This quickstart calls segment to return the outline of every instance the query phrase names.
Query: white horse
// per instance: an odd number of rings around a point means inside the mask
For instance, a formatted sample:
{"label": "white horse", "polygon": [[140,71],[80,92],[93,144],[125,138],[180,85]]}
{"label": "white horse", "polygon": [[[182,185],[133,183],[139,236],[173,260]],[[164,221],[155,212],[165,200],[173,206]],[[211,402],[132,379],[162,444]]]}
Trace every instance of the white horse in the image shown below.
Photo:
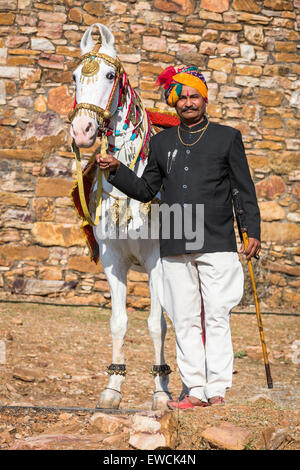
{"label": "white horse", "polygon": [[[96,219],[92,221],[94,234],[99,246],[99,253],[102,265],[110,287],[112,310],[110,325],[112,338],[112,363],[107,370],[110,376],[108,385],[102,393],[96,408],[118,408],[122,399],[121,388],[126,372],[124,345],[128,319],[126,311],[126,282],[128,270],[134,265],[141,265],[149,276],[151,304],[148,326],[154,344],[155,364],[150,371],[154,376],[155,389],[152,402],[152,409],[165,408],[167,400],[171,399],[168,389],[170,367],[165,363],[164,352],[164,341],[166,333],[166,323],[163,313],[161,271],[158,239],[143,238],[139,236],[147,221],[146,213],[147,205],[131,199],[127,200],[126,196],[107,182],[106,178],[97,167],[96,176],[91,193],[89,211],[94,211]],[[97,136],[102,137],[102,150],[105,154],[106,138],[109,152],[132,169],[139,176],[143,173],[150,135],[153,131],[146,112],[140,99],[131,86],[114,49],[114,36],[106,26],[96,23],[87,29],[81,40],[81,60],[73,75],[76,86],[76,104],[71,116],[71,134],[78,155],[78,147],[91,147],[95,142]],[[95,42],[91,34],[96,26],[100,34],[100,42]],[[106,234],[118,222],[117,237]],[[121,222],[122,204],[125,221]],[[112,221],[112,213],[116,217]]]}

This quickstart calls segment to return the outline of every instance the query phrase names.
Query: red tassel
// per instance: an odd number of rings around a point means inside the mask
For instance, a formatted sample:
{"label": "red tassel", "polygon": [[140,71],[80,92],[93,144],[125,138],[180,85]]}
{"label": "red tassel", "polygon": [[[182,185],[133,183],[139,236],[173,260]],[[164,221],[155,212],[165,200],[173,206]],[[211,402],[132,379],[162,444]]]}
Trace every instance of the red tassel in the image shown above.
{"label": "red tassel", "polygon": [[168,67],[158,76],[155,85],[159,86],[163,85],[164,87],[164,89],[168,89],[170,86],[174,75],[177,73],[174,67],[172,66]]}

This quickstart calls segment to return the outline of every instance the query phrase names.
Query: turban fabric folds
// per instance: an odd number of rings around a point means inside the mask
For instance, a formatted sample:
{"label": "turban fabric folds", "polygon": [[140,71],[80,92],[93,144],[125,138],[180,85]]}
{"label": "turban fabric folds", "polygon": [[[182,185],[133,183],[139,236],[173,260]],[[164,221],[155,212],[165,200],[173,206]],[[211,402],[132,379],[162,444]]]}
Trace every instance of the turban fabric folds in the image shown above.
{"label": "turban fabric folds", "polygon": [[185,66],[181,67],[176,71],[174,67],[170,66],[165,69],[159,76],[156,81],[156,85],[164,87],[165,91],[165,97],[166,101],[169,106],[174,107],[176,104],[181,94],[183,85],[186,85],[196,89],[207,103],[207,85],[204,77],[198,68],[194,66]]}

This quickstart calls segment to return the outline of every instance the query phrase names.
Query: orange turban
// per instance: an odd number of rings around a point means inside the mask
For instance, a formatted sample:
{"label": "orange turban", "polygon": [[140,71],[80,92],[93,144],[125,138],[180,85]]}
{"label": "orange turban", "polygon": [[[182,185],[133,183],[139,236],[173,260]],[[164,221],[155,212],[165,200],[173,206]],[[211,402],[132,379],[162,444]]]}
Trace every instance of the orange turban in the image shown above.
{"label": "orange turban", "polygon": [[174,107],[176,104],[181,94],[182,90],[182,85],[186,85],[191,87],[197,90],[201,95],[207,103],[207,85],[204,77],[198,68],[194,66],[188,66],[180,67],[177,71],[172,66],[165,69],[159,76],[156,81],[156,85],[161,86],[162,84],[165,90],[165,97],[166,101],[169,106]]}

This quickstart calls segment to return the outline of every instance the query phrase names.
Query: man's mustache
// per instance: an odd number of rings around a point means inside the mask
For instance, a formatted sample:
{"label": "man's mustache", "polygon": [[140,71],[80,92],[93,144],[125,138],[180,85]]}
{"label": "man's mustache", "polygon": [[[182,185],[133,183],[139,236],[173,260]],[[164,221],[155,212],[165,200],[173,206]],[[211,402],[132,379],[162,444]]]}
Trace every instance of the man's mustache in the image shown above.
{"label": "man's mustache", "polygon": [[182,108],[182,112],[188,111],[189,110],[193,110],[197,111],[198,109],[197,107],[193,106],[186,106]]}

